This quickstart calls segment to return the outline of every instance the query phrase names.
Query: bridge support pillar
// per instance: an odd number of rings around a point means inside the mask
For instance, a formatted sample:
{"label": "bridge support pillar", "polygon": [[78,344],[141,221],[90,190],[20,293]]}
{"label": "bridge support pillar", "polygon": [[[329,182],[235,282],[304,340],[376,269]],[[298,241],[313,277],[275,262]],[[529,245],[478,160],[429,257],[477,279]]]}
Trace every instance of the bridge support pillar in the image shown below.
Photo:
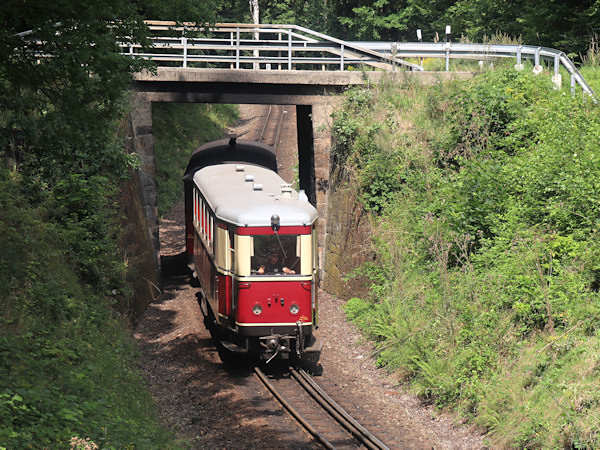
{"label": "bridge support pillar", "polygon": [[315,172],[314,153],[313,134],[312,111],[312,105],[296,105],[297,128],[298,144],[298,166],[299,188],[304,190],[309,199],[310,203],[315,206],[317,205],[315,185]]}
{"label": "bridge support pillar", "polygon": [[323,261],[323,250],[325,246],[330,165],[331,131],[332,120],[331,116],[339,101],[336,96],[325,97],[326,101],[309,105],[297,105],[298,148],[300,188],[305,190],[311,203],[317,208],[319,219],[319,260]]}
{"label": "bridge support pillar", "polygon": [[330,162],[332,114],[337,104],[332,102],[330,103],[322,103],[313,105],[312,110],[314,153],[314,179],[316,194],[316,205],[320,219],[319,226],[320,246],[324,245],[327,215],[327,207],[329,184]]}
{"label": "bridge support pillar", "polygon": [[156,266],[160,268],[159,222],[157,204],[157,196],[155,176],[155,168],[154,145],[152,126],[152,102],[143,94],[133,92],[131,100],[130,127],[129,134],[131,152],[137,154],[141,161],[141,167],[137,170],[142,194],[141,203],[142,212],[147,223],[148,238],[151,243]]}

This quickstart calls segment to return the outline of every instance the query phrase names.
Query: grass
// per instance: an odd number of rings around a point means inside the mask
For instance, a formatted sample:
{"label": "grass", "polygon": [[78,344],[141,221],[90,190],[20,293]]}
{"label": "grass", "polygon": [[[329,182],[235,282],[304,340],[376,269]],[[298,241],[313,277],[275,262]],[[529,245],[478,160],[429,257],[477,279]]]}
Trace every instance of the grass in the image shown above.
{"label": "grass", "polygon": [[3,313],[0,321],[0,448],[69,448],[71,438],[89,439],[103,448],[169,448],[173,440],[171,434],[162,428],[155,412],[153,403],[138,372],[136,348],[124,318],[113,312],[111,298],[81,281],[69,258],[69,252],[60,228],[47,220],[48,213],[42,206],[32,207],[20,193],[19,182],[2,163],[0,170],[0,204],[3,211],[0,221],[0,303]]}
{"label": "grass", "polygon": [[[592,217],[599,216],[596,185],[599,169],[596,155],[600,137],[597,106],[553,89],[548,75],[533,76],[527,71],[517,73],[513,69],[484,71],[472,80],[425,87],[413,84],[375,86],[368,92],[349,92],[347,104],[334,117],[335,150],[341,163],[351,167],[360,204],[374,216],[371,250],[377,258],[356,271],[372,280],[370,297],[350,299],[346,312],[378,346],[377,361],[406,382],[407,386],[424,400],[460,413],[463,417],[489,431],[492,445],[499,448],[595,448],[599,446],[600,383],[597,269],[597,228]],[[595,74],[597,67],[583,68],[584,73]]]}

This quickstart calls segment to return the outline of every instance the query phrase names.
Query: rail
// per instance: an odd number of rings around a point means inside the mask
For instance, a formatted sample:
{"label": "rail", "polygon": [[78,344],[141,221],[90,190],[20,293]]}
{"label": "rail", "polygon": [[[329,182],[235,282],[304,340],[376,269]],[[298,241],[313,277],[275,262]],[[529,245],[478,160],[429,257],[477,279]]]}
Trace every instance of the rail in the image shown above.
{"label": "rail", "polygon": [[[295,380],[297,384],[285,385],[285,378],[279,378],[278,383],[284,383],[275,388],[274,380],[269,378],[257,367],[253,367],[256,375],[276,398],[311,436],[325,448],[332,449],[336,448],[329,439],[332,435],[331,430],[327,428],[322,417],[314,410],[308,415],[299,411],[299,407],[308,407],[311,402],[301,399],[300,392],[303,388],[307,395],[306,399],[311,398],[319,408],[322,413],[328,415],[337,425],[345,430],[356,442],[370,450],[389,450],[388,447],[371,434],[325,393],[308,375],[305,371],[289,368],[290,376],[289,381]],[[278,388],[287,388],[287,394],[293,394],[289,397]]]}
{"label": "rail", "polygon": [[553,65],[554,76],[553,80],[558,88],[561,83],[560,69],[561,65],[570,74],[570,84],[572,91],[578,84],[584,92],[597,100],[597,96],[573,63],[564,52],[554,49],[545,47],[522,45],[461,43],[441,42],[436,43],[414,42],[351,42],[353,44],[385,54],[390,54],[400,58],[446,58],[446,70],[448,70],[448,59],[473,59],[481,61],[486,61],[498,58],[514,58],[516,62],[515,69],[524,70],[523,60],[527,59],[532,61],[534,65],[533,70],[539,73],[542,69],[542,61]]}

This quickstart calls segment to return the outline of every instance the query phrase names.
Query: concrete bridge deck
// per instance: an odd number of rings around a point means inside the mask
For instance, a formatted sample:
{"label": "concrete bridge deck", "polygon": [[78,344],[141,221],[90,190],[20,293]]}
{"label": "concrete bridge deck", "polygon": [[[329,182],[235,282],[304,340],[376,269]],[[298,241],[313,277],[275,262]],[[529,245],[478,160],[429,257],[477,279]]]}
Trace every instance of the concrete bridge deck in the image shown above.
{"label": "concrete bridge deck", "polygon": [[416,72],[398,71],[394,72],[372,71],[308,71],[228,69],[206,69],[175,67],[158,67],[156,73],[144,72],[135,74],[134,91],[145,93],[146,98],[153,101],[227,103],[284,104],[307,105],[324,102],[323,97],[338,94],[351,86],[369,83],[379,83],[384,80],[399,82],[415,78],[424,83],[433,83],[441,79],[470,76],[470,73],[448,72]]}

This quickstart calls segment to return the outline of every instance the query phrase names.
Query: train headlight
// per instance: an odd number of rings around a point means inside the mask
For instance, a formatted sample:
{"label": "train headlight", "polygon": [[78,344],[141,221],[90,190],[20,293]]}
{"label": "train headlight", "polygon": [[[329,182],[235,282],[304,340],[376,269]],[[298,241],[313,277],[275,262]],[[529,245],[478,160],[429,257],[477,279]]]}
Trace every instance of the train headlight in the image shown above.
{"label": "train headlight", "polygon": [[292,315],[297,315],[300,309],[300,308],[297,304],[293,303],[290,307],[289,310]]}
{"label": "train headlight", "polygon": [[261,314],[263,310],[262,306],[258,304],[257,304],[252,307],[252,312],[257,316]]}

